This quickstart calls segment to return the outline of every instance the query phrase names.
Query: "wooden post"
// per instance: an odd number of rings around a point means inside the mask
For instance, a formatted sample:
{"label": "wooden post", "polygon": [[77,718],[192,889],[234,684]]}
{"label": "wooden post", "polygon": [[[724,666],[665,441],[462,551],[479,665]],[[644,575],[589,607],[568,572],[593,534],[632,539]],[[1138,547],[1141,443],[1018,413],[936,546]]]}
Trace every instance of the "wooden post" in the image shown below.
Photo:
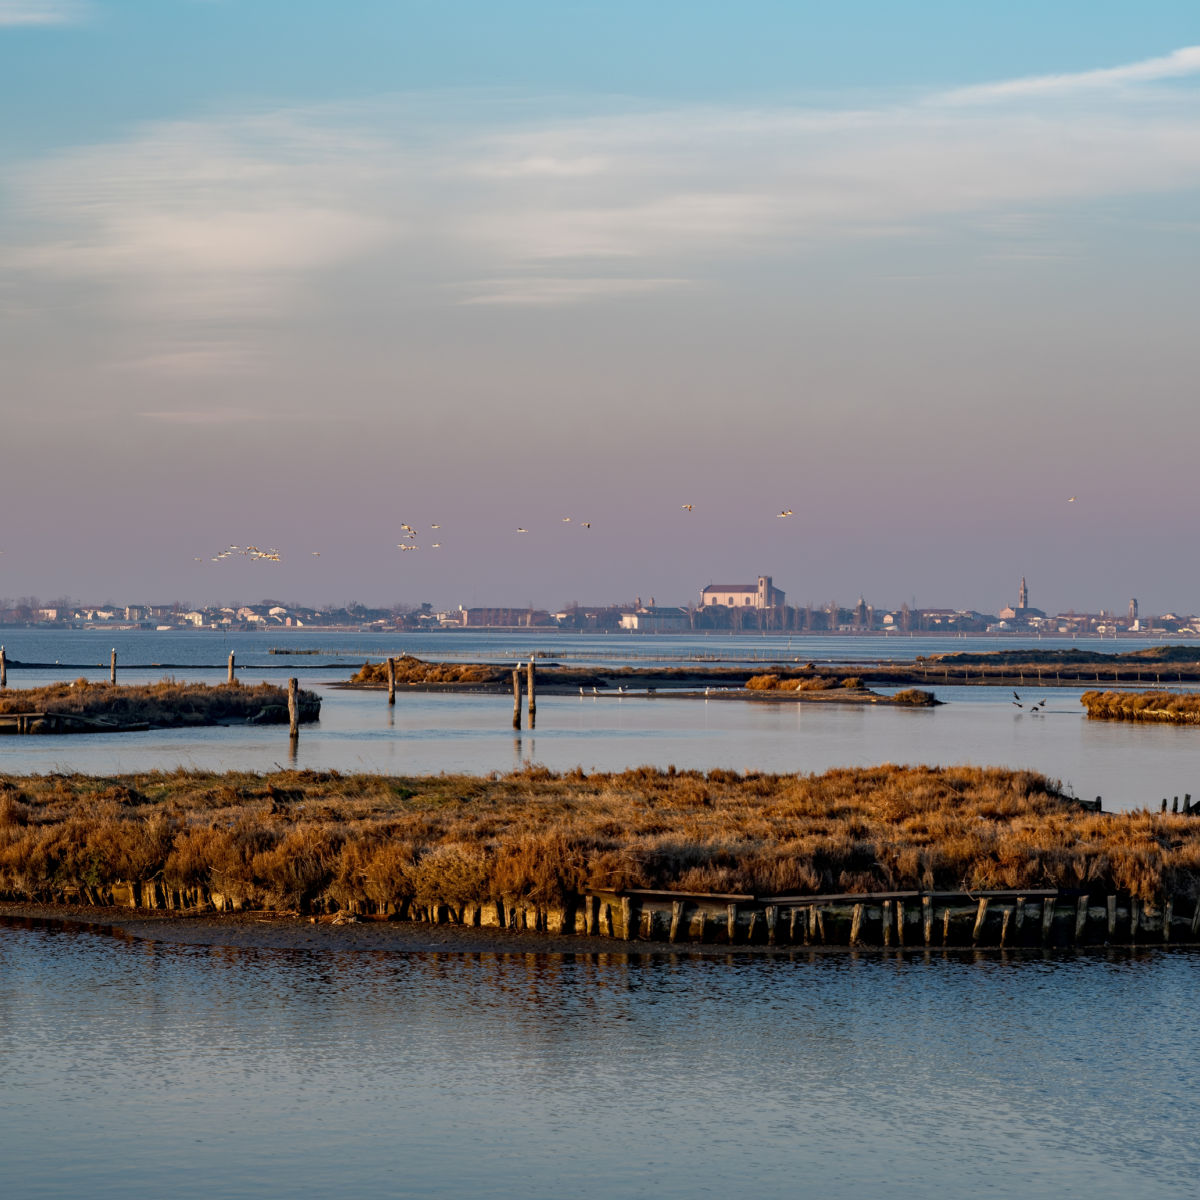
{"label": "wooden post", "polygon": [[850,946],[856,946],[860,940],[865,905],[858,903],[853,906],[850,939]]}
{"label": "wooden post", "polygon": [[728,940],[731,945],[735,942],[738,916],[738,907],[736,903],[729,903],[727,906],[727,930]]}
{"label": "wooden post", "polygon": [[1017,896],[1014,912],[1015,916],[1015,932],[1019,942],[1021,933],[1025,915],[1026,898],[1023,896]]}
{"label": "wooden post", "polygon": [[513,729],[521,730],[521,675],[519,667],[513,669],[512,677],[513,687],[514,706],[513,713]]}
{"label": "wooden post", "polygon": [[1117,915],[1116,910],[1117,898],[1115,894],[1109,894],[1106,898],[1107,935],[1109,940],[1115,936]]}
{"label": "wooden post", "polygon": [[627,896],[623,896],[620,901],[622,918],[623,936],[625,940],[633,940],[636,933],[634,925],[633,906],[631,898]]}
{"label": "wooden post", "polygon": [[227,677],[227,684],[232,686],[235,682],[235,655],[232,650],[228,656]]}
{"label": "wooden post", "polygon": [[1162,931],[1163,939],[1164,943],[1169,942],[1170,938],[1170,928],[1173,915],[1173,898],[1168,898],[1165,902],[1163,908]]}
{"label": "wooden post", "polygon": [[110,661],[110,684],[115,685],[117,680],[117,652],[114,647],[111,652]]}
{"label": "wooden post", "polygon": [[1130,941],[1136,941],[1140,929],[1142,904],[1140,900],[1131,897],[1130,902]]}
{"label": "wooden post", "polygon": [[774,905],[767,905],[764,911],[766,927],[767,927],[767,939],[768,945],[775,945],[777,936],[778,906]]}
{"label": "wooden post", "polygon": [[387,663],[388,706],[395,705],[396,673],[396,668],[395,659],[389,656]]}
{"label": "wooden post", "polygon": [[4,646],[0,646],[0,688],[6,687],[7,683],[7,668],[6,655]]}
{"label": "wooden post", "polygon": [[930,946],[932,939],[933,911],[933,904],[932,897],[923,895],[922,900],[923,911],[924,941],[926,946]]}
{"label": "wooden post", "polygon": [[536,713],[535,682],[535,664],[532,658],[528,661],[527,672],[528,712],[531,728],[534,724]]}
{"label": "wooden post", "polygon": [[684,901],[672,901],[672,913],[668,938],[671,943],[677,942],[684,910]]}
{"label": "wooden post", "polygon": [[1088,898],[1085,894],[1077,898],[1076,916],[1074,930],[1074,940],[1077,945],[1084,932],[1088,916]]}
{"label": "wooden post", "polygon": [[1051,935],[1056,903],[1056,898],[1046,898],[1043,902],[1042,927],[1042,939],[1044,944],[1049,943]]}
{"label": "wooden post", "polygon": [[1006,907],[1002,911],[1002,921],[1000,939],[1001,948],[1007,946],[1010,921],[1015,909]]}
{"label": "wooden post", "polygon": [[904,945],[904,936],[905,910],[904,901],[898,899],[895,903],[896,931],[897,935],[897,943],[900,947]]}
{"label": "wooden post", "polygon": [[291,738],[299,737],[299,696],[298,679],[293,677],[288,680],[288,697],[289,729]]}
{"label": "wooden post", "polygon": [[882,903],[882,941],[885,948],[891,946],[892,924],[892,901],[885,899]]}
{"label": "wooden post", "polygon": [[973,929],[972,940],[975,944],[979,941],[986,919],[989,903],[989,897],[982,897],[978,902],[977,913],[975,923]]}

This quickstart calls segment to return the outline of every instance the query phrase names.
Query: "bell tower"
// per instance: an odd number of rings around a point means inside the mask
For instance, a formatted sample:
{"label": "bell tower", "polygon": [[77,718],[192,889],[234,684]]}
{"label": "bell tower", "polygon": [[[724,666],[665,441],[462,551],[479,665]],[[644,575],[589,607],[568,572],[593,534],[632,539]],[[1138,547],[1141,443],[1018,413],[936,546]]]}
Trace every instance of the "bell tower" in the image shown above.
{"label": "bell tower", "polygon": [[1019,592],[1019,596],[1018,609],[1024,609],[1028,608],[1028,592],[1025,577],[1022,577]]}

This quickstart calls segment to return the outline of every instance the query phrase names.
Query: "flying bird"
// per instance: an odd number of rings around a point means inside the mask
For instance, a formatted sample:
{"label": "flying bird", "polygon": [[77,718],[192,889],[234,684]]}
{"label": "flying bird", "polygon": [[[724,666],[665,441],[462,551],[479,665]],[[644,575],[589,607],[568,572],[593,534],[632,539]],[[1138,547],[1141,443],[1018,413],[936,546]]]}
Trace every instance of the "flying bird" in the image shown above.
{"label": "flying bird", "polygon": [[563,523],[570,523],[572,518],[569,516],[565,516],[561,519]]}
{"label": "flying bird", "polygon": [[526,533],[529,531],[523,527],[518,527],[516,531],[517,533],[522,534]]}
{"label": "flying bird", "polygon": [[688,503],[681,505],[681,508],[690,512],[693,510],[694,504]]}
{"label": "flying bird", "polygon": [[583,522],[582,527],[586,529],[591,529],[591,522]]}
{"label": "flying bird", "polygon": [[1068,503],[1072,503],[1076,501],[1076,496],[1072,496],[1068,498]]}
{"label": "flying bird", "polygon": [[793,511],[789,509],[780,511],[777,515],[780,518],[785,518],[789,517],[793,515]]}

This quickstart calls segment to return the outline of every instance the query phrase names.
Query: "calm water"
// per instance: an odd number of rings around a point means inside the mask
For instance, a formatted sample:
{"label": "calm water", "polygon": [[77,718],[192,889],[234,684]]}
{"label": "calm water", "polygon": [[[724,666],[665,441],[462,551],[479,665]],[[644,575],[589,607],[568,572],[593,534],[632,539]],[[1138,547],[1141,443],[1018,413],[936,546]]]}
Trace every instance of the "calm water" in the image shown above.
{"label": "calm water", "polygon": [[[1078,688],[1027,690],[1026,700],[1048,698],[1044,717],[1014,708],[1007,689],[936,688],[946,706],[929,711],[672,699],[668,696],[540,696],[537,727],[513,737],[510,698],[401,692],[393,711],[379,692],[347,692],[330,686],[331,680],[348,678],[361,656],[377,659],[403,648],[392,635],[294,634],[294,644],[326,648],[339,637],[349,646],[343,657],[271,656],[279,635],[127,634],[118,643],[120,678],[126,682],[154,681],[165,675],[220,683],[226,673],[196,665],[167,669],[145,665],[151,662],[219,663],[232,645],[248,682],[293,673],[324,697],[321,722],[304,729],[294,754],[281,727],[220,728],[107,735],[0,739],[0,772],[80,771],[106,773],[182,767],[270,771],[280,766],[411,774],[508,771],[535,762],[557,769],[618,770],[647,763],[699,769],[806,771],[883,762],[996,765],[1038,769],[1089,798],[1100,795],[1111,809],[1157,804],[1163,796],[1200,795],[1200,730],[1088,722],[1082,717]],[[673,651],[706,640],[709,654],[730,657],[754,652],[785,657],[789,638],[656,639],[629,637],[560,638],[583,658],[603,642],[608,663],[637,662],[646,643],[668,644]],[[104,663],[83,674],[105,679],[113,633],[8,631],[8,652],[23,661],[47,661],[52,651],[64,661]],[[546,638],[434,633],[421,642],[420,653],[511,661]],[[813,642],[831,659],[881,651],[882,639],[805,639],[803,661],[817,656]],[[927,654],[1001,639],[894,639],[884,649],[905,648]],[[9,683],[22,688],[70,677],[78,670],[13,670]]]}
{"label": "calm water", "polygon": [[253,951],[132,942],[101,935],[0,927],[0,1193],[10,1200],[38,1197],[240,1196],[769,1197],[1191,1197],[1200,1173],[1192,1106],[1200,1052],[1193,1026],[1200,960],[1184,951],[1125,959],[957,959],[689,960]]}
{"label": "calm water", "polygon": [[[1200,957],[1188,952],[1066,958],[849,957],[691,959],[252,951],[140,942],[94,932],[0,922],[0,1197],[242,1197],[246,1196],[749,1197],[1192,1197],[1200,1171],[1191,1107],[1200,1049],[1192,1026]],[[1047,716],[1031,719],[994,690],[941,689],[947,706],[928,712],[632,698],[540,697],[538,728],[513,738],[508,698],[402,694],[391,712],[381,695],[329,689],[360,658],[415,648],[426,657],[518,657],[540,649],[543,639],[409,644],[371,635],[310,635],[327,657],[266,655],[279,636],[55,634],[5,630],[9,655],[32,661],[104,664],[116,640],[126,681],[159,679],[167,662],[177,677],[216,680],[229,647],[262,675],[278,666],[324,692],[321,724],[303,729],[294,761],[303,766],[419,773],[507,770],[527,762],[609,769],[638,764],[814,771],[839,764],[899,761],[995,763],[1041,769],[1115,808],[1200,789],[1200,732],[1086,723],[1074,689],[1048,690]],[[241,728],[92,737],[0,739],[0,771],[126,771],[179,766],[268,770],[290,762],[286,732]],[[574,640],[572,661],[667,661],[679,652],[677,639]],[[822,656],[806,640],[799,658],[842,658],[886,652],[877,642],[827,643]],[[731,658],[788,651],[725,641],[702,652]],[[17,687],[63,678],[61,669],[10,674]],[[945,642],[911,645],[914,655],[947,647]]]}

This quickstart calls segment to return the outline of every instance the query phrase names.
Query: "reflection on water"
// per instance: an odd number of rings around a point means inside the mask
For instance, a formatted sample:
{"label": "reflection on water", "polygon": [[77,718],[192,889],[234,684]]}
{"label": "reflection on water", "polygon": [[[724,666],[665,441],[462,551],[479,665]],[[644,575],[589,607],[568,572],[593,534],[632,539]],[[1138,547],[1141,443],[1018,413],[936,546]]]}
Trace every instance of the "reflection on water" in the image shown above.
{"label": "reflection on water", "polygon": [[1190,1196],[1200,1169],[1191,1123],[1192,1082],[1200,1066],[1191,1013],[1200,962],[1188,952],[1059,958],[837,956],[792,959],[304,952],[179,946],[12,925],[0,929],[0,1192],[10,1199],[43,1196],[445,1195],[536,1196],[928,1196]]}

